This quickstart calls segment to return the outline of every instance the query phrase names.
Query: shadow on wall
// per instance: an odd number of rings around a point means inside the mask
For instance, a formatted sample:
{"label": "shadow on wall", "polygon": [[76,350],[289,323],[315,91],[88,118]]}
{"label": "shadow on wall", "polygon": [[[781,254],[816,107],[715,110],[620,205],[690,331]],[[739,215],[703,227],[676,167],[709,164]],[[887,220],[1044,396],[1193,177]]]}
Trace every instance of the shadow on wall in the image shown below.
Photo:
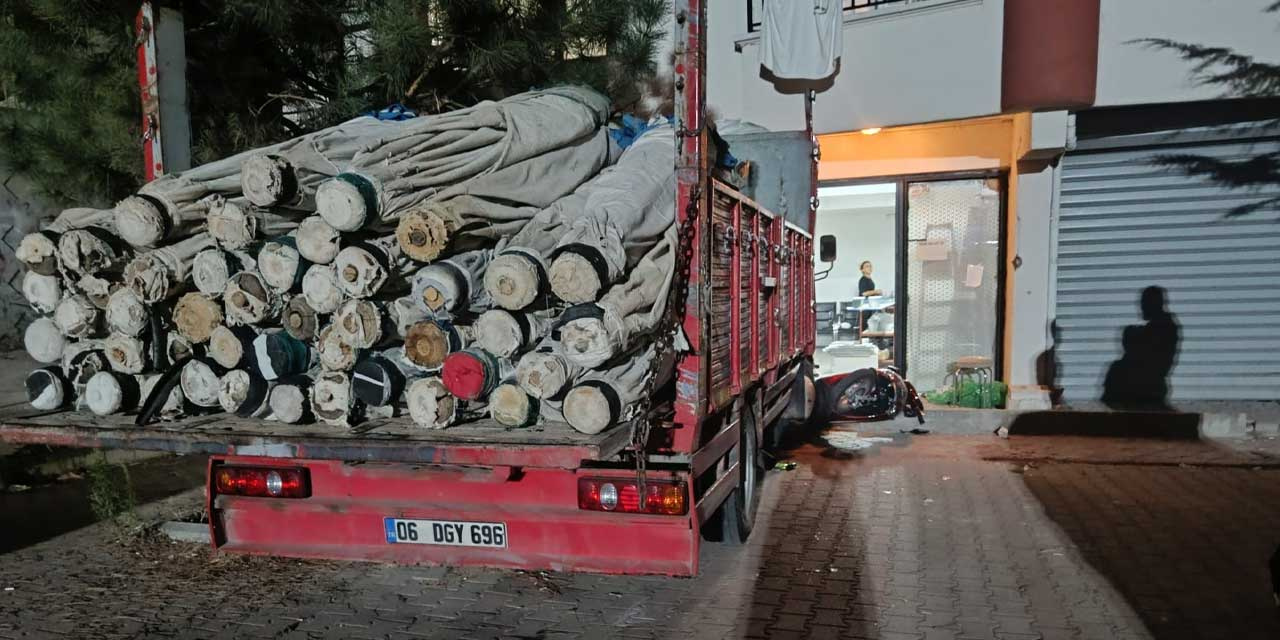
{"label": "shadow on wall", "polygon": [[1112,409],[1134,409],[1172,411],[1169,402],[1169,375],[1176,363],[1180,344],[1180,327],[1175,316],[1166,309],[1167,296],[1164,287],[1150,286],[1143,290],[1140,297],[1140,307],[1144,324],[1126,326],[1122,333],[1122,356],[1108,368],[1103,384],[1102,402]]}
{"label": "shadow on wall", "polygon": [[1063,390],[1059,383],[1061,375],[1057,352],[1061,337],[1061,330],[1055,319],[1050,322],[1049,329],[1051,340],[1050,347],[1037,356],[1035,367],[1037,385],[1049,390],[1051,404],[1055,407],[1062,405]]}

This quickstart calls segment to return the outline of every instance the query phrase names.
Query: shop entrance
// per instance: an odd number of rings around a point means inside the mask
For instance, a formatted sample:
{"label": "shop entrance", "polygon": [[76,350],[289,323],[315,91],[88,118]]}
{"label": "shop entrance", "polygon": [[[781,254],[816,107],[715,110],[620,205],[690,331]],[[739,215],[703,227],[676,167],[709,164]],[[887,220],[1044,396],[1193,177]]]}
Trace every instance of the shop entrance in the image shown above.
{"label": "shop entrance", "polygon": [[900,177],[887,180],[820,184],[816,234],[836,236],[839,255],[828,276],[816,284],[818,352],[815,357],[821,377],[865,367],[896,365],[924,392],[950,387],[956,366],[984,369],[994,379],[999,379],[1003,308],[1003,216],[1005,196],[1004,180],[998,173]]}

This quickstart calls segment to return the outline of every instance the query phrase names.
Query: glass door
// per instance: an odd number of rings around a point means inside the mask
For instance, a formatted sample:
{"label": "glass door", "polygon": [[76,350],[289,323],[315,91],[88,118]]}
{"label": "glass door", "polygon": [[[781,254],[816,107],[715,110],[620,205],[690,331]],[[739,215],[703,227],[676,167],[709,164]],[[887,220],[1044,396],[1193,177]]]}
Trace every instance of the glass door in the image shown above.
{"label": "glass door", "polygon": [[815,261],[815,272],[830,271],[815,286],[816,342],[815,362],[821,376],[837,374],[895,363],[894,340],[893,297],[898,263],[897,238],[900,221],[898,206],[900,183],[894,181],[836,185],[820,185],[816,227],[816,236],[831,235],[837,239],[837,261],[828,265]]}
{"label": "glass door", "polygon": [[958,362],[987,367],[998,377],[1002,279],[1001,245],[1003,198],[1003,180],[990,178],[909,181],[905,183],[904,223],[906,247],[900,285],[906,293],[898,330],[906,339],[899,342],[906,374],[922,392],[943,388],[950,373]]}

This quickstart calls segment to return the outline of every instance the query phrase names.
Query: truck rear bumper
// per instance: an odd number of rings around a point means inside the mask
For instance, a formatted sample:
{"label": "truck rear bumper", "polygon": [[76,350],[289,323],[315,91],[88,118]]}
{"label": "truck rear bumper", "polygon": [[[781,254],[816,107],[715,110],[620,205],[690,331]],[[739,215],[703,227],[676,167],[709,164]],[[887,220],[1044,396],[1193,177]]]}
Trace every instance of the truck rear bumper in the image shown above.
{"label": "truck rear bumper", "polygon": [[[229,552],[415,564],[495,567],[637,574],[695,575],[700,537],[695,517],[621,514],[579,510],[577,503],[577,481],[580,476],[628,475],[624,471],[390,464],[353,464],[334,461],[227,457],[214,457],[210,464],[210,526],[214,548]],[[312,496],[302,499],[257,498],[215,494],[213,474],[219,465],[252,465],[308,469]],[[384,519],[396,518],[506,524],[506,548],[388,543]]]}

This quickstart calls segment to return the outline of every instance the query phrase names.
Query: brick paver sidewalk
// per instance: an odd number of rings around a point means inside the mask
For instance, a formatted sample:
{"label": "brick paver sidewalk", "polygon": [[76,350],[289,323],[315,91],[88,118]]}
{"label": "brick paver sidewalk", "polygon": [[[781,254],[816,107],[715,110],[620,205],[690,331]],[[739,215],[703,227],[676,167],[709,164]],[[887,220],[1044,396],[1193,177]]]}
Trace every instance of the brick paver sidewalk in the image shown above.
{"label": "brick paver sidewalk", "polygon": [[[1280,631],[1264,584],[1266,556],[1280,539],[1280,471],[1232,466],[1197,467],[1186,450],[1165,466],[1052,461],[987,437],[922,436],[858,455],[810,446],[795,452],[796,470],[769,473],[757,529],[745,549],[704,544],[698,579],[551,574],[350,564],[210,555],[204,548],[152,539],[117,544],[110,528],[99,524],[0,557],[0,638],[86,637],[459,638],[1004,638],[1278,638]],[[1056,451],[1108,460],[1107,441],[1066,441]],[[1142,443],[1109,441],[1135,455]],[[1029,447],[1043,452],[1055,439],[1043,438]]]}

